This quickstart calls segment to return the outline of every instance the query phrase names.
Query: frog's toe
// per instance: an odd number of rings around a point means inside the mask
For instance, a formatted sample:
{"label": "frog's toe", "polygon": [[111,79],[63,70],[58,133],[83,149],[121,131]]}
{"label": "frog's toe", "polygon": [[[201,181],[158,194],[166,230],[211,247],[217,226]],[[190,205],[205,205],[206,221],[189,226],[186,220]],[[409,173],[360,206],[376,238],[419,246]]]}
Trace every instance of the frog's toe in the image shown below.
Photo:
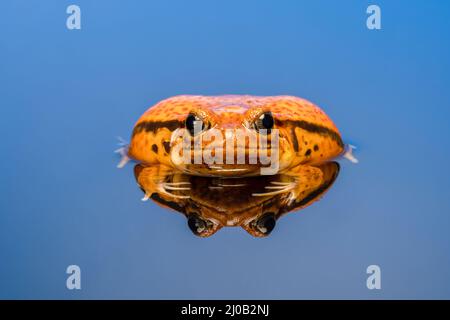
{"label": "frog's toe", "polygon": [[190,190],[190,182],[186,182],[183,181],[179,182],[164,182],[163,184],[165,189],[170,190]]}
{"label": "frog's toe", "polygon": [[188,191],[191,189],[188,187],[176,187],[165,185],[164,188],[165,190],[178,191]]}
{"label": "frog's toe", "polygon": [[[181,199],[187,199],[191,197],[188,195],[184,195],[176,194],[170,191],[190,191],[191,189],[192,188],[186,186],[191,184],[188,182],[179,182],[173,183],[165,182],[160,184],[160,193],[161,193],[169,197]],[[184,187],[180,186],[184,184]]]}
{"label": "frog's toe", "polygon": [[355,164],[359,162],[359,161],[353,154],[353,150],[356,149],[356,146],[349,144],[348,143],[345,147],[345,148],[344,152],[342,156],[351,162]]}
{"label": "frog's toe", "polygon": [[[168,186],[163,185],[162,183],[161,185],[157,187],[157,191],[153,193],[160,195],[158,196],[164,196],[170,199],[175,199],[173,198],[182,199],[187,199],[191,197],[187,195],[182,195],[176,194],[170,191],[188,191],[191,189],[189,188],[180,188]],[[141,200],[145,202],[146,201],[150,198],[151,198],[151,195],[147,192]]]}
{"label": "frog's toe", "polygon": [[120,154],[121,155],[121,159],[119,163],[117,164],[117,168],[122,168],[131,160],[128,156],[127,153],[127,149],[125,148],[120,148],[115,151],[115,152]]}

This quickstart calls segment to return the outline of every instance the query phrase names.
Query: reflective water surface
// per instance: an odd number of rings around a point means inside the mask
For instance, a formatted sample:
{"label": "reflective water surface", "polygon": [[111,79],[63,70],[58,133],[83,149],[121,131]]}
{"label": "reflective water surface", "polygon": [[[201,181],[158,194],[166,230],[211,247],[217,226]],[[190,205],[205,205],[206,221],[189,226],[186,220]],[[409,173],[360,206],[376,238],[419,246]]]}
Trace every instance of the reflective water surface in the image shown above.
{"label": "reflective water surface", "polygon": [[241,227],[254,237],[263,237],[269,235],[275,227],[279,218],[290,212],[295,212],[308,206],[319,199],[332,185],[338,175],[340,166],[337,162],[328,162],[323,164],[314,166],[304,165],[297,167],[285,174],[238,178],[225,178],[193,176],[177,172],[165,166],[145,166],[138,163],[134,169],[136,181],[144,193],[144,200],[151,199],[161,205],[179,212],[186,216],[188,226],[195,235],[203,237],[211,236],[223,227]]}
{"label": "reflective water surface", "polygon": [[[7,299],[294,299],[450,299],[450,131],[450,1],[376,0],[382,11],[382,30],[366,29],[367,1],[236,1],[118,1],[11,1],[1,1],[0,52],[1,135],[0,188],[0,298]],[[281,213],[282,195],[271,196],[278,205],[270,209],[282,217],[268,238],[254,238],[240,228],[225,228],[207,239],[194,236],[189,229],[185,216],[151,201],[141,202],[142,191],[137,188],[132,165],[117,170],[116,141],[118,134],[128,140],[131,128],[143,111],[162,99],[179,94],[217,95],[226,93],[261,95],[289,94],[303,97],[321,106],[336,123],[347,143],[357,145],[358,166],[342,160],[339,176],[323,198],[307,208]],[[163,200],[174,202],[189,214],[197,204],[196,214],[225,226],[228,216],[242,217],[245,202],[258,214],[265,197],[250,196],[255,188],[261,193],[278,190],[264,187],[274,185],[267,181],[259,187],[224,187],[219,201],[211,201],[208,184],[190,183],[194,193],[189,200],[156,193]],[[74,2],[82,9],[82,30],[66,30],[66,7]],[[370,290],[366,287],[368,265],[379,265],[382,273],[382,290]],[[74,264],[81,267],[82,290],[66,289],[67,267]],[[184,195],[188,190],[165,190],[172,195]],[[194,176],[194,181],[208,181]]]}

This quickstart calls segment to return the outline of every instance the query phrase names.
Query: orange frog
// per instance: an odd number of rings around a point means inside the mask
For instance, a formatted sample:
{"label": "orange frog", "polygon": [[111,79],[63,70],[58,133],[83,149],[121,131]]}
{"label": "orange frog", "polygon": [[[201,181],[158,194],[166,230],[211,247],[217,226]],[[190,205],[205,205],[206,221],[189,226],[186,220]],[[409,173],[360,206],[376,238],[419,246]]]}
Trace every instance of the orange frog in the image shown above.
{"label": "orange frog", "polygon": [[[291,96],[270,96],[266,97],[242,95],[206,96],[181,95],[164,100],[151,107],[142,115],[134,126],[130,144],[122,150],[123,158],[119,166],[123,166],[130,158],[148,166],[158,165],[173,169],[185,174],[200,176],[233,177],[261,176],[261,169],[272,165],[261,161],[249,161],[253,153],[267,155],[272,161],[276,161],[276,173],[288,173],[300,165],[314,165],[326,162],[343,155],[355,163],[356,159],[351,154],[351,148],[346,148],[338,130],[329,117],[317,106],[306,100]],[[223,161],[208,162],[206,157],[201,155],[197,159],[196,148],[206,152],[209,156]],[[241,144],[237,143],[239,134],[242,139]],[[186,145],[193,148],[187,151]],[[239,153],[243,155],[239,162]],[[277,149],[273,148],[276,141]]]}

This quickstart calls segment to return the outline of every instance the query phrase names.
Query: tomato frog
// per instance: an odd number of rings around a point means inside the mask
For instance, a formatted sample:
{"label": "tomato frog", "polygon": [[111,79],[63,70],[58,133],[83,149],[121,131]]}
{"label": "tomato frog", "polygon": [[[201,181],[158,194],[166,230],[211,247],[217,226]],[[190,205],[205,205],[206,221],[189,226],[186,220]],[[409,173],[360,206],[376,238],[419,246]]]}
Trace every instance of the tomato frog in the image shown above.
{"label": "tomato frog", "polygon": [[[133,129],[130,143],[119,150],[122,155],[121,168],[128,160],[133,159],[146,166],[159,166],[191,175],[210,177],[247,177],[264,175],[262,169],[276,162],[276,171],[269,171],[271,175],[282,173],[292,174],[303,170],[297,166],[312,166],[330,161],[342,155],[353,162],[357,161],[351,154],[352,148],[345,145],[337,128],[330,118],[317,106],[306,100],[292,96],[261,96],[239,95],[208,96],[180,95],[162,101],[147,110],[138,120]],[[259,159],[249,161],[253,154],[262,155]],[[262,154],[270,156],[270,161],[263,162]],[[212,157],[214,161],[206,161]],[[209,158],[202,153],[209,154]]]}

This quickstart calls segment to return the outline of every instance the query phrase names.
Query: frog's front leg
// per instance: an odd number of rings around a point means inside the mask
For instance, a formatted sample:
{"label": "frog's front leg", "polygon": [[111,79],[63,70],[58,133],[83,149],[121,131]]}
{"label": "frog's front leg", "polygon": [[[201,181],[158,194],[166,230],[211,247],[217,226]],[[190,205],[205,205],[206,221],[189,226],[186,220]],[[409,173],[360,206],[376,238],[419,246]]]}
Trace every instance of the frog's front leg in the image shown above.
{"label": "frog's front leg", "polygon": [[134,168],[135,177],[138,184],[145,194],[143,201],[147,200],[153,196],[158,196],[159,198],[163,198],[168,201],[174,201],[174,199],[189,199],[190,183],[185,175],[174,173],[173,169],[164,165],[146,166],[138,163]]}

